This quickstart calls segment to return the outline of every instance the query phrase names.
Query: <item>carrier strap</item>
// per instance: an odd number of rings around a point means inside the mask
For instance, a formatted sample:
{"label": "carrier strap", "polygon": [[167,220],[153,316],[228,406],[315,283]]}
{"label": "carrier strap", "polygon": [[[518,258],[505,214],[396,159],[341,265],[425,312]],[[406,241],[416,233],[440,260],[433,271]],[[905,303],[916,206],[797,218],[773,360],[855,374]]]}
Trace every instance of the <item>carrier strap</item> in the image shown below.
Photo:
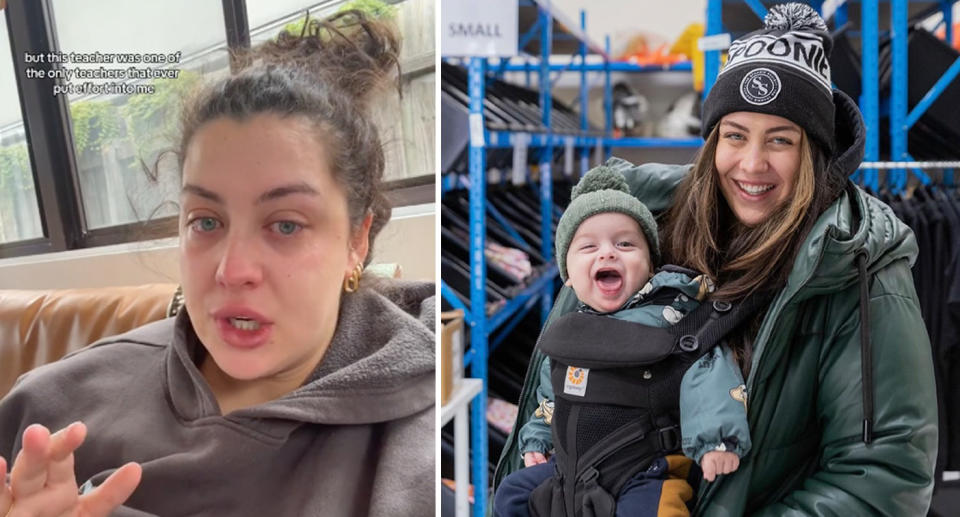
{"label": "carrier strap", "polygon": [[707,352],[731,331],[748,318],[756,314],[758,310],[767,306],[772,298],[772,292],[756,292],[739,301],[731,302],[718,300],[703,303],[673,326],[668,329],[676,338],[678,347],[685,352],[697,352],[701,355]]}
{"label": "carrier strap", "polygon": [[671,327],[661,328],[609,317],[586,313],[570,313],[559,318],[545,330],[540,345],[545,354],[562,363],[588,368],[630,367],[656,364],[674,353],[680,352],[692,354],[696,358],[708,352],[728,333],[770,301],[770,293],[756,293],[738,302],[715,301],[703,303]]}

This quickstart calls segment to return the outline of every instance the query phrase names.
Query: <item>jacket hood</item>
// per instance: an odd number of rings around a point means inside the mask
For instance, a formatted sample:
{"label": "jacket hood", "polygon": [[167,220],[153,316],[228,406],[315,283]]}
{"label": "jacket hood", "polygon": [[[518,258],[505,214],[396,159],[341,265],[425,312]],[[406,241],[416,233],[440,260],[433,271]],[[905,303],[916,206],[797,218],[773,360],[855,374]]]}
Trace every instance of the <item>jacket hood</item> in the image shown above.
{"label": "jacket hood", "polygon": [[[786,287],[780,294],[781,301],[797,296],[796,302],[815,295],[842,290],[857,282],[856,256],[860,251],[867,254],[867,273],[872,273],[896,260],[908,259],[912,265],[918,250],[912,231],[898,219],[887,205],[848,182],[847,186],[835,202],[824,211],[813,226],[797,256]],[[834,96],[837,109],[835,137],[837,151],[831,161],[831,173],[847,177],[856,170],[863,158],[865,135],[865,127],[857,107],[847,95],[835,90]]]}
{"label": "jacket hood", "polygon": [[[300,388],[279,399],[227,414],[227,418],[255,419],[264,422],[280,420],[296,423],[343,425],[380,423],[406,417],[433,407],[435,394],[434,312],[435,308],[434,283],[392,282],[377,290],[363,289],[342,297],[337,328],[328,350],[315,370]],[[196,358],[203,354],[202,346],[193,331],[185,311],[177,317],[173,332],[167,331],[166,340],[174,339],[166,362],[168,389],[174,409],[186,420],[219,415],[215,398],[196,366]]]}

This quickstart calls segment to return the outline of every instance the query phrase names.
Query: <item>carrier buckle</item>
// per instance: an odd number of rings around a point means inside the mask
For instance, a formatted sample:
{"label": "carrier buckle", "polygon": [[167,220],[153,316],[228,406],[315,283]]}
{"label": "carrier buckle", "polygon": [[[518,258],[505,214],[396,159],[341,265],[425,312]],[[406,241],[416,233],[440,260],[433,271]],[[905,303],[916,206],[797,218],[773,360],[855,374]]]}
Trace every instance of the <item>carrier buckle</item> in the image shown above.
{"label": "carrier buckle", "polygon": [[670,451],[678,449],[680,445],[681,439],[678,425],[674,425],[664,428],[658,429],[658,436],[661,449],[665,451]]}
{"label": "carrier buckle", "polygon": [[685,335],[680,338],[678,345],[680,349],[686,352],[692,352],[696,351],[699,347],[699,341],[696,336],[692,335]]}
{"label": "carrier buckle", "polygon": [[585,485],[593,481],[599,476],[599,472],[596,468],[590,467],[579,477],[579,482]]}

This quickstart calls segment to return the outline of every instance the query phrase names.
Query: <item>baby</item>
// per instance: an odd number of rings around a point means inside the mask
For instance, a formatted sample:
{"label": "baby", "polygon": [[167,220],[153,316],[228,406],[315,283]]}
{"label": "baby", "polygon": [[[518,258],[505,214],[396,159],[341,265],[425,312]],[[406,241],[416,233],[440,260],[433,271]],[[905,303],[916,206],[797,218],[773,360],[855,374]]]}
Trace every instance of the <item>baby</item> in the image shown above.
{"label": "baby", "polygon": [[[659,245],[655,220],[644,204],[630,194],[625,178],[617,171],[602,166],[589,171],[573,189],[572,201],[559,222],[556,239],[557,259],[560,276],[581,301],[578,311],[661,328],[671,326],[695,308],[712,287],[708,279],[671,265],[651,274],[659,257]],[[699,463],[707,481],[736,470],[742,457],[750,447],[743,380],[728,348],[716,346],[684,372],[680,390],[680,423],[684,455],[672,454],[657,457],[622,484],[615,496],[615,515],[640,515],[687,514],[687,503],[694,493],[687,480],[691,459]],[[558,435],[552,426],[554,393],[549,358],[541,366],[537,391],[539,407],[518,433],[518,446],[526,467],[506,477],[498,489],[494,503],[495,514],[501,517],[529,515],[528,501],[533,490],[555,475],[555,458],[547,458]],[[571,383],[587,385],[587,369],[569,366],[563,386],[565,394]],[[637,408],[624,408],[624,414],[605,418],[619,422],[635,419]],[[601,341],[603,332],[618,332],[599,325],[596,339]],[[566,431],[561,435],[569,441],[578,438]],[[584,347],[591,347],[593,342],[583,342]]]}

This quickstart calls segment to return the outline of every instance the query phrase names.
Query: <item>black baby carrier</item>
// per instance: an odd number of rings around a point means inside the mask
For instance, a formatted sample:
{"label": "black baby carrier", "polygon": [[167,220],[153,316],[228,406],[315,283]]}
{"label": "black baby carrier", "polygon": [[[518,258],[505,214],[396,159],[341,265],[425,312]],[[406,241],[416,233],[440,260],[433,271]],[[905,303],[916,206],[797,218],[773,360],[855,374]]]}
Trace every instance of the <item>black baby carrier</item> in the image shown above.
{"label": "black baby carrier", "polygon": [[[556,468],[554,476],[534,490],[530,499],[531,516],[540,517],[614,517],[616,497],[626,482],[639,472],[648,468],[652,460],[681,450],[679,395],[682,377],[690,366],[720,342],[721,338],[752,314],[767,301],[764,296],[753,296],[736,304],[720,301],[702,304],[672,327],[658,328],[596,314],[576,312],[563,315],[545,330],[539,344],[541,351],[551,359],[551,379],[555,397],[552,420]],[[657,297],[668,304],[680,291],[664,289]]]}

